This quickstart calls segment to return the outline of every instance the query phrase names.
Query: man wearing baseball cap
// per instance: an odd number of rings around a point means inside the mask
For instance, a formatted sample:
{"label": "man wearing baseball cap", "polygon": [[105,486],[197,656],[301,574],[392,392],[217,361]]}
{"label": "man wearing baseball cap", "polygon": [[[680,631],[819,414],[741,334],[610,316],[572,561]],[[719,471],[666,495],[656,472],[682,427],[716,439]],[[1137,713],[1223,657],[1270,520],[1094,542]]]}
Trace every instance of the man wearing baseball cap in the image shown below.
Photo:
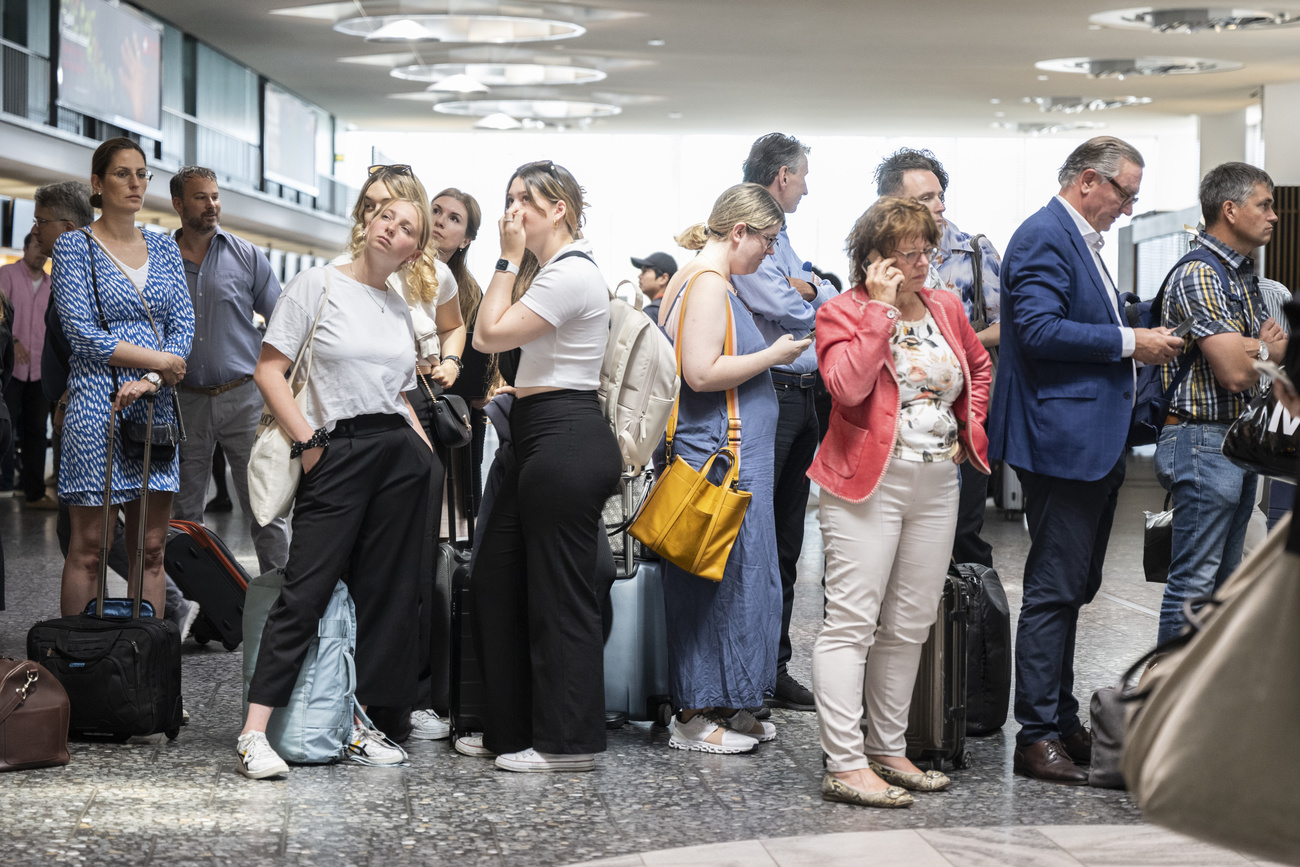
{"label": "man wearing baseball cap", "polygon": [[659,315],[660,301],[669,281],[677,269],[677,263],[670,254],[663,252],[655,252],[643,258],[631,257],[632,266],[640,269],[639,286],[649,301],[642,310],[657,323]]}

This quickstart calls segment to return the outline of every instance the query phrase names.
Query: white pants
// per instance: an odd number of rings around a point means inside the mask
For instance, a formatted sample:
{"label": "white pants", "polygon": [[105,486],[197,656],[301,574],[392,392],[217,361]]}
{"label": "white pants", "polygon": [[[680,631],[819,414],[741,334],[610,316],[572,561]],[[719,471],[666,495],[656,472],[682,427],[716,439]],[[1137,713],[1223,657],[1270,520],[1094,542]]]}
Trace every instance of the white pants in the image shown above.
{"label": "white pants", "polygon": [[[822,746],[828,757],[828,770],[839,772],[867,768],[867,754],[904,756],[908,714],[922,646],[936,617],[950,558],[958,508],[958,469],[952,462],[926,463],[893,458],[875,493],[863,503],[850,503],[821,490],[818,510],[826,558],[826,615],[813,655],[813,682]],[[861,726],[865,711],[868,728],[865,744]]]}

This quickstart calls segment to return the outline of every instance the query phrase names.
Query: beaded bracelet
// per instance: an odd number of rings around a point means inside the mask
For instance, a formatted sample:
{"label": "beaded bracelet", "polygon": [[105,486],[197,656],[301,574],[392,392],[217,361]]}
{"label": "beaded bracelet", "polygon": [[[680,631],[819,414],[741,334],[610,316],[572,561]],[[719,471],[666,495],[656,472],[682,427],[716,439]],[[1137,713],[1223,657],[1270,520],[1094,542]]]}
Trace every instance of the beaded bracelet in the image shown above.
{"label": "beaded bracelet", "polygon": [[296,441],[291,443],[290,456],[291,459],[299,458],[304,451],[315,448],[321,448],[327,445],[330,439],[329,432],[323,427],[314,431],[312,437],[305,441],[301,442]]}

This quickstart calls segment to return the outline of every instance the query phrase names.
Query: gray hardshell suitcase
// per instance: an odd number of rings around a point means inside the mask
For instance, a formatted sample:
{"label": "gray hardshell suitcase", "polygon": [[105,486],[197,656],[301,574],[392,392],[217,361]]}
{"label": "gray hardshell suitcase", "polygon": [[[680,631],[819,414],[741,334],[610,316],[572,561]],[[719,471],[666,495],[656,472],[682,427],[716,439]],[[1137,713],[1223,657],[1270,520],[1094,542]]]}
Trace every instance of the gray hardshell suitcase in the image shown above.
{"label": "gray hardshell suitcase", "polygon": [[614,620],[604,650],[605,710],[624,713],[630,720],[651,720],[665,726],[671,713],[666,627],[661,563],[657,561],[639,561],[630,577],[620,578],[614,582],[609,595]]}
{"label": "gray hardshell suitcase", "polygon": [[906,737],[906,756],[920,767],[941,769],[946,765],[956,768],[969,767],[966,749],[967,654],[968,615],[972,591],[964,576],[955,570],[947,575],[937,619],[923,648],[912,700]]}

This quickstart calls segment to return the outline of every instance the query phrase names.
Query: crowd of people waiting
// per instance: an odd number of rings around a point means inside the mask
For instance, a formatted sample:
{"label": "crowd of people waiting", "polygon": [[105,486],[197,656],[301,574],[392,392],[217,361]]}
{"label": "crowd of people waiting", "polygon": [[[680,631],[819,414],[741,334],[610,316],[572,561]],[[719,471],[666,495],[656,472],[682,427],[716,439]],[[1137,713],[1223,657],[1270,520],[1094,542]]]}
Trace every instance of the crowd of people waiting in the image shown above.
{"label": "crowd of people waiting", "polygon": [[[929,151],[901,149],[877,169],[878,196],[847,234],[851,287],[843,292],[794,253],[785,226],[808,191],[809,148],[778,132],[754,142],[739,183],[721,193],[708,217],[676,238],[694,256],[682,268],[664,252],[636,260],[652,318],[679,350],[681,386],[672,452],[697,469],[734,433],[741,488],[753,496],[720,583],[663,564],[675,749],[743,754],[779,736],[768,707],[817,712],[826,766],[824,799],[899,808],[952,782],[907,760],[904,736],[920,658],[951,560],[993,565],[981,528],[991,461],[1006,462],[1024,485],[1030,541],[1015,650],[1016,773],[1056,783],[1084,783],[1092,744],[1074,693],[1073,662],[1079,609],[1097,594],[1126,456],[1136,365],[1165,365],[1165,382],[1190,363],[1157,448],[1157,476],[1175,500],[1174,555],[1159,634],[1177,632],[1185,600],[1215,589],[1239,562],[1257,480],[1217,454],[1225,430],[1260,384],[1252,360],[1282,357],[1288,339],[1261,294],[1252,256],[1276,225],[1270,178],[1240,162],[1213,168],[1199,187],[1204,223],[1192,243],[1220,258],[1227,271],[1189,262],[1172,273],[1159,326],[1131,328],[1100,252],[1103,234],[1137,203],[1145,162],[1131,145],[1108,136],[1078,146],[1059,170],[1060,193],[1022,224],[1001,256],[985,236],[964,233],[944,216],[949,175]],[[39,188],[23,261],[4,270],[5,374],[38,381],[55,414],[58,505],[67,549],[60,608],[79,613],[96,592],[106,463],[132,539],[148,497],[143,597],[184,631],[195,611],[164,575],[162,552],[169,516],[200,520],[215,446],[225,451],[244,513],[249,515],[248,456],[263,404],[287,433],[303,469],[291,521],[250,526],[262,570],[284,568],[284,588],[265,625],[237,750],[241,774],[259,780],[289,771],[264,736],[273,709],[285,704],[336,582],[346,580],[357,609],[356,697],[375,722],[356,720],[348,751],[365,764],[402,762],[395,740],[447,738],[449,725],[428,705],[429,645],[420,613],[440,524],[448,454],[435,436],[434,401],[457,382],[470,352],[491,357],[492,382],[473,392],[475,466],[481,461],[485,402],[508,398],[512,438],[470,575],[486,693],[483,732],[459,736],[454,748],[512,771],[591,771],[605,744],[601,583],[596,579],[601,511],[623,472],[618,447],[596,395],[610,324],[609,294],[583,230],[586,193],[570,170],[545,160],[521,165],[505,184],[499,259],[484,292],[464,264],[483,221],[476,199],[452,187],[431,197],[408,165],[373,166],[355,206],[348,250],[280,287],[260,251],[221,228],[217,176],[200,166],[180,169],[170,189],[182,227],[169,237],[135,225],[151,175],[138,144],[118,137],[94,152],[89,189],[71,182]],[[790,619],[810,481],[816,481],[825,565],[825,620],[814,647],[811,690],[790,675]],[[110,412],[143,423],[146,396],[160,424],[184,421],[187,440],[143,482],[141,462],[103,448]],[[312,341],[312,375],[298,398],[285,377],[305,341]],[[23,468],[30,503],[40,503],[43,465]],[[41,320],[42,258],[52,256],[52,299]],[[13,388],[25,415],[44,418],[25,386]]]}

